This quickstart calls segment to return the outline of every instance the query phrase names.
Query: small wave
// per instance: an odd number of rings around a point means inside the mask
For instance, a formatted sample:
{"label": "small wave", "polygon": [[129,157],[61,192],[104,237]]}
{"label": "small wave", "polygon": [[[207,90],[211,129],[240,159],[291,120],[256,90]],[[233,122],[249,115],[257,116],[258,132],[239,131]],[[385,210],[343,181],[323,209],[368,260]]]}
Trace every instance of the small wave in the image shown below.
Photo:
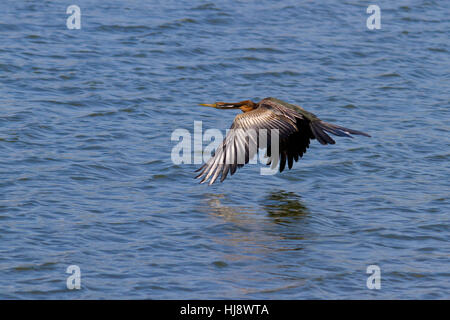
{"label": "small wave", "polygon": [[117,111],[107,111],[103,112],[93,112],[88,114],[84,116],[82,116],[82,118],[91,117],[98,117],[109,116],[113,115],[117,113]]}
{"label": "small wave", "polygon": [[268,47],[249,47],[247,48],[233,49],[233,51],[247,51],[254,52],[271,53],[285,53],[285,51],[276,48]]}
{"label": "small wave", "polygon": [[44,262],[46,263],[38,264],[31,264],[21,265],[14,267],[13,268],[14,271],[20,271],[39,270],[51,269],[52,268],[59,263],[53,262]]}
{"label": "small wave", "polygon": [[214,3],[206,3],[204,4],[203,4],[191,9],[192,10],[213,10],[217,11],[221,10],[217,8]]}
{"label": "small wave", "polygon": [[19,26],[14,24],[8,24],[0,23],[0,32],[3,31],[16,31],[20,30]]}
{"label": "small wave", "polygon": [[440,52],[447,53],[448,51],[444,48],[436,48],[430,47],[426,49],[433,52]]}
{"label": "small wave", "polygon": [[186,25],[187,24],[195,24],[198,22],[194,19],[190,18],[185,18],[165,23],[159,25],[158,28],[161,29],[172,29],[181,27]]}
{"label": "small wave", "polygon": [[400,74],[396,73],[397,72],[394,72],[390,73],[386,73],[378,75],[377,77],[386,78],[397,77],[401,77]]}
{"label": "small wave", "polygon": [[302,75],[299,73],[294,71],[288,70],[284,70],[286,71],[272,71],[257,73],[246,73],[242,74],[243,77],[248,79],[252,79],[256,78],[265,77],[269,76],[274,77],[280,78],[284,76],[297,76]]}
{"label": "small wave", "polygon": [[126,32],[124,33],[131,32],[147,32],[151,30],[151,28],[147,26],[141,25],[133,26],[113,25],[102,25],[96,28],[97,31],[116,32]]}
{"label": "small wave", "polygon": [[406,87],[402,87],[390,86],[381,86],[383,87],[379,87],[379,89],[384,90],[407,90],[410,88]]}

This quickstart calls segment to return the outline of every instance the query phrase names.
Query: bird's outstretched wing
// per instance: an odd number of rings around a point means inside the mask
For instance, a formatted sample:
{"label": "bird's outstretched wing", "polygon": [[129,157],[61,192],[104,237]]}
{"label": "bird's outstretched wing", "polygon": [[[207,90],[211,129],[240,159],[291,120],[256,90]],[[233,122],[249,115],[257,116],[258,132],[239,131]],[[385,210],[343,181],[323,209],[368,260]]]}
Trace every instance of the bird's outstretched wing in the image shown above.
{"label": "bird's outstretched wing", "polygon": [[[263,107],[270,109],[275,113],[295,119],[296,125],[298,130],[290,135],[285,142],[280,142],[279,153],[280,151],[280,162],[279,171],[281,172],[285,169],[286,161],[290,170],[294,161],[296,162],[303,156],[310,144],[310,140],[317,139],[319,143],[324,145],[329,144],[335,144],[334,139],[328,134],[352,138],[351,134],[369,136],[369,135],[363,132],[328,123],[323,121],[314,114],[296,105],[291,104],[275,98],[270,97],[262,100],[259,104]],[[268,156],[271,157],[270,148],[268,146]]]}
{"label": "bird's outstretched wing", "polygon": [[232,176],[238,167],[241,167],[254,157],[260,147],[259,133],[261,129],[266,129],[265,133],[267,133],[266,139],[269,156],[270,156],[271,138],[271,129],[277,129],[281,149],[283,144],[288,144],[289,136],[298,131],[296,123],[296,118],[290,114],[283,114],[276,111],[269,107],[260,106],[258,109],[237,115],[230,129],[222,143],[217,149],[213,157],[196,171],[201,171],[196,178],[202,178],[201,183],[207,182],[210,178],[210,185],[214,183],[219,176],[221,183],[227,176],[229,172]]}
{"label": "bird's outstretched wing", "polygon": [[311,132],[310,139],[317,139],[322,144],[334,144],[335,142],[327,133],[327,132],[337,136],[340,136],[352,138],[351,134],[371,137],[366,133],[351,129],[325,122],[320,119],[314,114],[296,105],[291,104],[275,98],[270,97],[263,99],[260,103],[261,105],[274,110],[278,113],[280,113],[292,115],[298,119],[297,122],[298,128],[307,136],[307,131]]}

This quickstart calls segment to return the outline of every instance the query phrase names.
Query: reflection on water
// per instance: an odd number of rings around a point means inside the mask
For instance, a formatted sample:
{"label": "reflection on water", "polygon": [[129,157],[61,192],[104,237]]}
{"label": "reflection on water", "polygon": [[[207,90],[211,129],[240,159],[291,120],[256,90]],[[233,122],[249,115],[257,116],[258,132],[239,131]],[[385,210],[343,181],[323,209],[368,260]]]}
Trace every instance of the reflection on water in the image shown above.
{"label": "reflection on water", "polygon": [[[282,190],[269,192],[260,202],[261,207],[275,223],[291,223],[292,221],[300,219],[309,213],[309,211],[305,204],[301,203],[301,197],[293,192],[289,192]],[[228,200],[224,194],[215,194],[209,193],[206,194],[208,207],[212,210],[211,214],[223,217],[230,221],[238,221],[243,219],[247,219],[246,215],[251,214],[260,213],[253,208],[249,208],[245,207],[228,205],[226,204]]]}
{"label": "reflection on water", "polygon": [[[305,285],[306,280],[301,274],[286,277],[285,273],[287,269],[299,267],[289,262],[296,259],[303,260],[305,245],[305,237],[309,237],[308,225],[305,221],[309,211],[298,195],[292,192],[281,190],[268,193],[259,200],[260,205],[258,209],[238,205],[226,194],[205,194],[208,214],[216,219],[217,231],[220,227],[220,232],[214,232],[209,233],[211,241],[218,245],[219,250],[215,252],[217,259],[213,264],[221,269],[221,276],[223,280],[233,282],[236,289],[244,295],[253,294],[264,294],[299,288]],[[223,272],[236,264],[247,271],[239,274],[233,272],[228,275]]]}
{"label": "reflection on water", "polygon": [[225,194],[221,194],[207,193],[205,195],[208,206],[214,216],[219,216],[231,221],[235,215],[241,214],[256,213],[251,209],[246,207],[232,206],[225,204],[224,201],[228,201]]}
{"label": "reflection on water", "polygon": [[300,219],[310,212],[308,209],[301,201],[301,197],[293,192],[279,191],[270,193],[262,202],[263,207],[271,218],[277,223],[289,223],[293,221],[291,220],[296,220]]}
{"label": "reflection on water", "polygon": [[[244,245],[249,250],[253,252],[268,249],[272,251],[297,250],[301,249],[301,245],[297,241],[305,239],[305,235],[309,234],[307,225],[303,219],[308,216],[309,210],[300,200],[300,196],[292,192],[282,191],[271,192],[264,196],[260,201],[261,204],[259,208],[252,208],[236,205],[225,194],[205,194],[207,206],[206,211],[213,217],[218,218],[216,227],[220,229],[221,236],[217,238],[213,232],[213,241],[224,242],[229,244]],[[273,244],[278,241],[294,241],[287,247],[284,245],[278,247]]]}

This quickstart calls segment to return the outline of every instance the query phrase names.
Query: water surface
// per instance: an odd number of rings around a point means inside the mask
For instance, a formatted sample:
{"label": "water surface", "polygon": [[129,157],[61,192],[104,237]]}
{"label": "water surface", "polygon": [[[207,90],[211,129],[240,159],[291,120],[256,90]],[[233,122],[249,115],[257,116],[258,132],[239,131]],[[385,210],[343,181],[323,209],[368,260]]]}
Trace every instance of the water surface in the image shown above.
{"label": "water surface", "polygon": [[[409,298],[450,299],[449,239],[450,185],[450,118],[449,1],[378,1],[382,14],[382,29],[370,31],[366,26],[368,1],[101,1],[79,0],[72,2],[10,0],[0,3],[0,299],[192,299],[196,298],[277,299],[405,299]],[[252,99],[256,101],[270,95],[303,106],[325,120],[370,133],[373,138],[337,139],[337,145],[324,147],[315,142],[293,169],[274,176],[259,175],[260,165],[247,166],[221,184],[210,187],[198,184],[193,178],[199,165],[174,165],[171,160],[171,133],[179,127],[193,132],[194,120],[203,120],[203,128],[228,129],[237,112],[201,108],[195,104]],[[66,7],[76,3],[82,11],[81,30],[66,29]],[[81,290],[67,290],[65,270],[70,264],[81,267]],[[366,268],[373,264],[381,267],[381,290],[368,290]]]}

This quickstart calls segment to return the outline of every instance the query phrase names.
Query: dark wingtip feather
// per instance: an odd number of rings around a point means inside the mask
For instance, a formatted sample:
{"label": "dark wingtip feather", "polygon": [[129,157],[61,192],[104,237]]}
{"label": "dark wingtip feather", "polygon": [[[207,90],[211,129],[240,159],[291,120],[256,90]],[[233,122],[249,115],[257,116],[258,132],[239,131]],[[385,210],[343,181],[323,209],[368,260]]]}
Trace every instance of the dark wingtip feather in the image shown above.
{"label": "dark wingtip feather", "polygon": [[281,153],[280,163],[279,172],[281,173],[285,169],[286,161],[286,153],[284,152]]}
{"label": "dark wingtip feather", "polygon": [[314,121],[315,122],[311,122],[310,126],[311,128],[313,133],[319,142],[324,145],[329,144],[335,144],[335,142],[324,130],[323,126],[318,122]]}
{"label": "dark wingtip feather", "polygon": [[198,172],[202,170],[206,165],[206,164],[205,162],[202,166],[195,170],[195,172]]}
{"label": "dark wingtip feather", "polygon": [[[196,179],[202,176],[203,174],[203,172],[201,172],[195,176],[195,180]],[[194,172],[199,172],[197,170]]]}
{"label": "dark wingtip feather", "polygon": [[292,169],[293,163],[294,156],[290,154],[289,156],[288,154],[288,168],[290,171],[291,167]]}
{"label": "dark wingtip feather", "polygon": [[360,131],[355,131],[358,132],[354,134],[357,134],[362,135],[367,137],[371,137],[372,136],[368,134]]}
{"label": "dark wingtip feather", "polygon": [[220,182],[223,182],[226,178],[230,169],[230,165],[225,165],[223,170],[221,174],[221,177]]}

